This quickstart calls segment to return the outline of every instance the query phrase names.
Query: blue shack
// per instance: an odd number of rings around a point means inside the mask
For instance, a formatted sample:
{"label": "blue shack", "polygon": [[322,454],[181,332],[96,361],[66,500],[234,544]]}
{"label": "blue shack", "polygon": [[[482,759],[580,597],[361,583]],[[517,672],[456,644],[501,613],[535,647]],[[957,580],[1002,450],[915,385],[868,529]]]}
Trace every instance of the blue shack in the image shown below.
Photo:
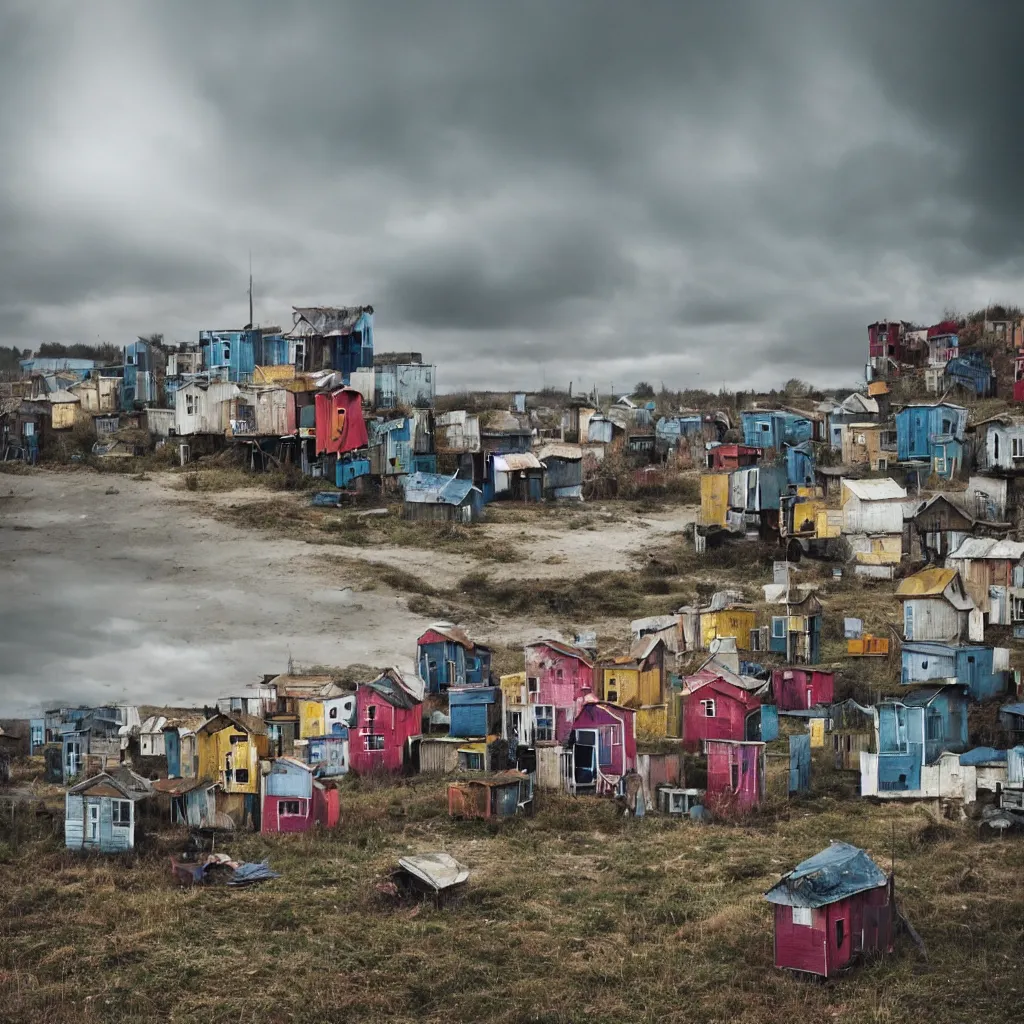
{"label": "blue shack", "polygon": [[121,392],[121,409],[128,412],[138,405],[149,405],[157,402],[158,394],[156,367],[157,352],[149,342],[140,339],[124,347],[123,382]]}
{"label": "blue shack", "polygon": [[819,600],[812,591],[793,588],[782,592],[771,605],[776,605],[770,611],[784,612],[784,614],[772,614],[768,650],[784,656],[788,664],[819,664],[822,623],[822,607]]}
{"label": "blue shack", "polygon": [[799,487],[810,487],[815,485],[815,462],[813,445],[810,441],[801,444],[786,447],[786,463],[788,484]]}
{"label": "blue shack", "polygon": [[134,847],[137,819],[136,804],[150,796],[153,792],[151,783],[122,765],[115,770],[105,771],[71,788],[65,797],[65,843],[68,849],[92,850],[104,853],[126,852]]}
{"label": "blue shack", "polygon": [[781,451],[784,445],[799,445],[814,438],[814,426],[811,420],[790,412],[779,410],[746,410],[741,413],[741,419],[745,445]]}
{"label": "blue shack", "polygon": [[959,386],[977,397],[990,397],[996,394],[996,376],[991,364],[982,353],[976,350],[969,350],[951,359],[946,364],[944,373],[946,387]]}
{"label": "blue shack", "polygon": [[328,735],[310,737],[305,749],[305,760],[314,770],[317,776],[334,777],[346,774],[349,770],[349,729],[345,726],[335,726],[335,731]]}
{"label": "blue shack", "polygon": [[349,384],[353,372],[359,369],[368,369],[374,367],[373,307],[368,305],[345,307],[293,307],[293,327],[282,336],[295,344],[294,361],[297,369],[307,371],[326,369],[340,371],[344,384]]}
{"label": "blue shack", "polygon": [[426,692],[437,693],[452,687],[485,687],[489,685],[492,653],[489,647],[473,642],[464,631],[448,624],[436,624],[427,629],[417,642],[417,662],[420,678],[424,681]]}
{"label": "blue shack", "polygon": [[692,438],[701,437],[703,432],[703,417],[698,413],[691,413],[668,417],[660,417],[655,424],[655,449],[660,454],[665,454],[670,450],[677,447],[684,438]]}
{"label": "blue shack", "polygon": [[342,457],[337,459],[335,465],[335,482],[337,487],[344,488],[361,477],[369,476],[371,471],[370,462],[368,458],[356,456],[358,457]]}
{"label": "blue shack", "polygon": [[259,342],[256,347],[255,358],[256,365],[265,366],[282,366],[290,364],[293,360],[291,342],[281,333],[264,334],[258,330]]}
{"label": "blue shack", "polygon": [[963,459],[963,445],[968,413],[963,407],[948,403],[912,403],[899,410],[896,415],[897,457],[900,462],[921,460],[929,462],[933,473],[949,479],[959,470]]}
{"label": "blue shack", "polygon": [[261,331],[253,329],[240,330],[213,330],[200,332],[200,346],[203,368],[215,377],[238,383],[251,381],[255,366],[256,346],[262,339]]}
{"label": "blue shack", "polygon": [[1002,695],[1006,690],[1006,672],[994,670],[994,647],[987,645],[916,641],[904,643],[902,647],[902,670],[901,681],[905,686],[938,680],[947,681],[954,680],[965,689],[974,701],[983,701]]}
{"label": "blue shack", "polygon": [[450,719],[449,736],[465,739],[476,738],[481,739],[501,733],[502,700],[500,687],[474,686],[448,690]]}

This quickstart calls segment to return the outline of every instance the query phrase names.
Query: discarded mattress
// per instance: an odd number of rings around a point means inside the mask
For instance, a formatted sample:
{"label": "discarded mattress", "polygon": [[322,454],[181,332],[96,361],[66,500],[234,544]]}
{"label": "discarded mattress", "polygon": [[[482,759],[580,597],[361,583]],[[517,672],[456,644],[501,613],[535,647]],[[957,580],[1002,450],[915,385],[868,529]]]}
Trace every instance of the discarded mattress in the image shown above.
{"label": "discarded mattress", "polygon": [[468,867],[446,853],[435,853],[402,858],[399,861],[399,866],[412,877],[434,892],[441,892],[467,881],[470,873]]}

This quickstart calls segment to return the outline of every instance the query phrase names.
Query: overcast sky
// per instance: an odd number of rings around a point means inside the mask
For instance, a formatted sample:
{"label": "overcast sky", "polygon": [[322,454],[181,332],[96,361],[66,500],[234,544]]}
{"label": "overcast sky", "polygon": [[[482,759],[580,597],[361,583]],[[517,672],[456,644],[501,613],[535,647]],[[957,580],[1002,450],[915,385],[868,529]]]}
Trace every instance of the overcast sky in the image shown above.
{"label": "overcast sky", "polygon": [[1024,7],[1014,2],[691,2],[325,0],[321,3],[7,0],[0,8],[0,343],[31,347],[45,340],[126,342],[151,331],[190,341],[199,329],[241,326],[247,319],[248,252],[252,250],[258,322],[289,322],[291,304],[374,304],[378,349],[416,349],[439,365],[440,387],[629,386],[641,378],[674,387],[773,386],[794,375],[825,384],[851,384],[862,374],[868,321],[888,316],[931,322],[944,310],[1020,300],[1023,142],[1019,54]]}

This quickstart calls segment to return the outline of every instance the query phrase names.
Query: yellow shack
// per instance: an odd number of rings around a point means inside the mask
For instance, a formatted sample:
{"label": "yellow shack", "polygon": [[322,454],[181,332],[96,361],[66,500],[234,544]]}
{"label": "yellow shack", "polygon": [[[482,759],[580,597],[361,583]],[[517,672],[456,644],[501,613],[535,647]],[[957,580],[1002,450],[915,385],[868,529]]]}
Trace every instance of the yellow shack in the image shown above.
{"label": "yellow shack", "polygon": [[648,636],[634,644],[628,655],[599,663],[597,667],[596,690],[598,697],[611,703],[636,709],[636,730],[638,739],[659,739],[667,736],[668,724],[666,646],[662,637]]}
{"label": "yellow shack", "polygon": [[701,487],[701,524],[705,526],[715,526],[726,527],[729,508],[730,494],[730,475],[726,473],[705,473],[700,477]]}

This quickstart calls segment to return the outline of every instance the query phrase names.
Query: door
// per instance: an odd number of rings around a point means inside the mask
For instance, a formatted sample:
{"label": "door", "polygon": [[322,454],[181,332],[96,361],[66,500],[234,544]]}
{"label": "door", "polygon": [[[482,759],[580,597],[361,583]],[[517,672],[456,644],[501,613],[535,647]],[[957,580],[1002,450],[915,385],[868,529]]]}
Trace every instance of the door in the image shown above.
{"label": "door", "polygon": [[81,744],[78,742],[70,742],[67,744],[66,757],[66,774],[68,778],[73,778],[78,774],[81,751]]}
{"label": "door", "polygon": [[573,753],[573,781],[575,790],[596,788],[597,778],[597,748],[598,738],[596,730],[577,730]]}
{"label": "door", "polygon": [[99,844],[100,812],[99,802],[91,801],[87,805],[88,818],[87,825],[87,841],[91,844]]}

